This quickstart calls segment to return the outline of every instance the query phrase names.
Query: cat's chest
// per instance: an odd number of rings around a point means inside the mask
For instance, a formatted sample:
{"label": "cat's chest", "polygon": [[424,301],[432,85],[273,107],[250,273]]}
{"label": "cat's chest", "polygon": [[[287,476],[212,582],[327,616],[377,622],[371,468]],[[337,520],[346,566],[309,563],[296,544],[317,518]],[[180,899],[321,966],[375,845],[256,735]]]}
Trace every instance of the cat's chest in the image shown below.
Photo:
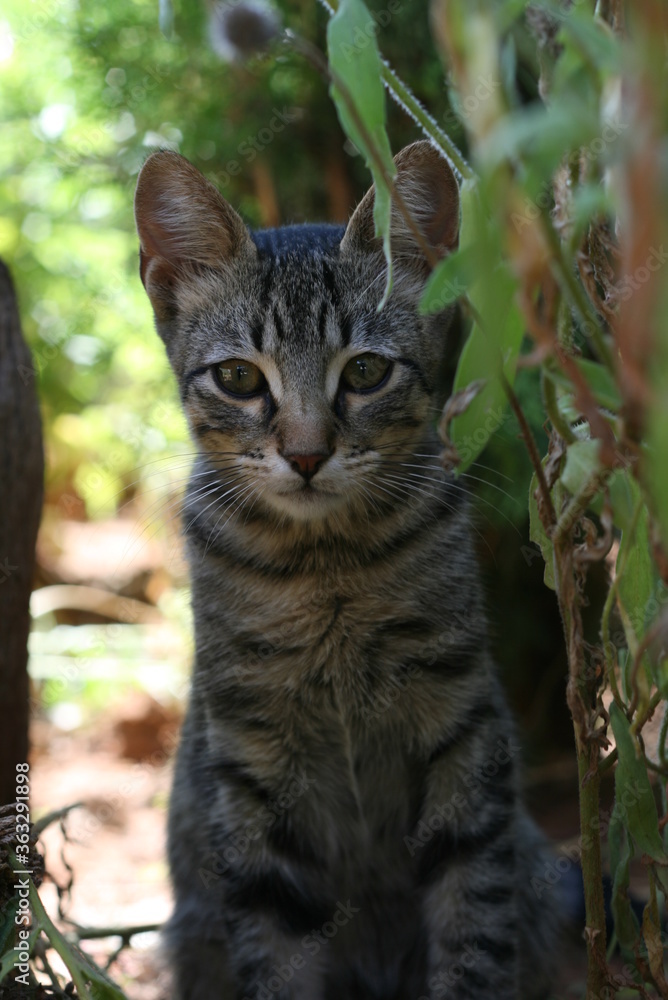
{"label": "cat's chest", "polygon": [[235,609],[235,624],[228,633],[231,657],[254,683],[265,686],[268,691],[320,702],[324,711],[328,698],[335,700],[339,708],[352,712],[370,709],[372,701],[382,696],[381,685],[392,688],[391,678],[407,673],[413,653],[418,660],[421,646],[429,637],[418,629],[410,640],[404,640],[398,662],[396,642],[392,641],[393,623],[415,616],[415,610],[404,588],[398,586],[374,587],[371,581],[352,581],[332,576],[326,579],[301,581],[290,586],[277,586],[246,595],[243,611]]}
{"label": "cat's chest", "polygon": [[219,593],[215,627],[200,621],[198,632],[198,665],[208,667],[202,675],[211,745],[216,756],[243,761],[262,784],[279,792],[291,775],[306,775],[314,782],[312,791],[295,808],[294,814],[329,816],[334,839],[332,850],[344,850],[343,844],[373,843],[386,834],[393,844],[408,822],[421,781],[415,771],[420,741],[434,742],[425,718],[440,724],[434,709],[437,693],[426,665],[429,636],[416,632],[397,638],[396,624],[414,620],[416,609],[404,581],[352,579],[332,574],[241,591],[226,587]]}

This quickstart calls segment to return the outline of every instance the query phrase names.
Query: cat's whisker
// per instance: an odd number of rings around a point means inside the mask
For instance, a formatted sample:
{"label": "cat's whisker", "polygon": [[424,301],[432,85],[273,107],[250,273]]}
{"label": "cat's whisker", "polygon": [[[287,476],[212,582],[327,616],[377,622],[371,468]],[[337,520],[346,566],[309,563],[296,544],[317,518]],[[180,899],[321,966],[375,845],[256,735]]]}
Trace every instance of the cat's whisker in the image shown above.
{"label": "cat's whisker", "polygon": [[256,493],[255,498],[252,503],[250,507],[247,511],[246,516],[244,520],[244,526],[246,525],[254,507],[257,502],[261,497],[264,491],[259,485],[256,489]]}
{"label": "cat's whisker", "polygon": [[[147,546],[160,530],[162,523],[154,524],[152,518],[139,533],[136,538],[128,542],[119,559],[115,573],[124,560],[130,557],[136,559],[143,549]],[[172,511],[174,507],[182,503],[183,511],[192,504],[213,494],[225,484],[215,484],[202,488],[200,495],[189,497],[183,504],[183,498],[179,497],[168,505],[167,511]],[[144,537],[153,526],[151,533]],[[184,531],[191,525],[191,521]]]}
{"label": "cat's whisker", "polygon": [[[476,533],[495,561],[494,554],[489,544],[475,524],[472,517],[468,513],[464,512],[465,517],[472,530]],[[409,474],[405,477],[392,477],[399,479],[407,488],[412,489],[419,494],[425,495],[425,489],[420,484],[410,482],[409,476],[413,474]],[[439,503],[451,511],[455,510],[453,506],[446,498],[437,494],[431,493],[430,495]],[[502,516],[506,516],[490,503],[495,512]],[[433,480],[436,484],[441,485],[441,480]],[[509,522],[517,532],[516,526],[510,520]],[[451,487],[457,484],[449,484],[449,488],[453,488]]]}
{"label": "cat's whisker", "polygon": [[[232,485],[228,482],[222,483],[210,491],[207,496],[214,495],[214,500],[201,510],[197,510],[194,516],[184,529],[184,533],[187,533],[188,528],[199,518],[203,518],[206,512],[212,507],[223,502],[227,496],[234,495],[240,486],[245,486],[249,477],[245,476],[238,476]],[[218,493],[219,488],[225,490],[222,495]],[[233,496],[230,502],[233,502],[234,496]],[[223,504],[224,508],[227,505]]]}
{"label": "cat's whisker", "polygon": [[345,320],[346,319],[354,318],[358,312],[357,308],[360,301],[367,296],[370,291],[377,285],[385,282],[386,276],[384,272],[381,273],[376,275],[354,300],[344,315]]}
{"label": "cat's whisker", "polygon": [[[138,503],[139,497],[143,497],[162,488],[160,484],[148,487],[145,484],[146,480],[158,476],[168,476],[171,472],[192,468],[192,461],[176,466],[170,466],[165,469],[154,470],[146,475],[126,483],[110,497],[108,501],[91,510],[92,519],[109,503],[114,501],[128,491],[136,487],[141,487],[141,493],[131,497],[116,508],[116,517],[123,513],[128,507]],[[204,471],[173,479],[165,486],[165,492],[169,491],[178,486],[185,485],[193,478],[212,473],[209,469]],[[165,456],[161,459],[156,459],[155,461],[166,461],[171,460],[172,456]],[[230,467],[234,464],[230,459]]]}
{"label": "cat's whisker", "polygon": [[[405,477],[393,476],[387,473],[383,479],[389,485],[391,482],[396,483],[395,489],[399,489],[410,499],[415,496],[427,497],[437,502],[451,511],[454,510],[453,506],[444,498],[427,490],[419,484],[408,482]],[[436,513],[427,506],[425,512],[429,515],[432,520],[437,521]]]}
{"label": "cat's whisker", "polygon": [[474,476],[470,473],[466,472],[461,475],[461,478],[466,478],[481,483],[486,486],[497,491],[506,497],[516,506],[521,506],[517,498],[499,486],[481,477]]}
{"label": "cat's whisker", "polygon": [[256,488],[255,484],[252,482],[245,486],[241,487],[240,491],[234,496],[230,502],[232,507],[219,530],[217,530],[221,517],[227,512],[228,504],[223,506],[223,513],[219,516],[212,529],[204,549],[203,559],[204,559],[210,546],[216,538],[220,536],[225,527],[238,510],[242,505],[244,496],[250,492],[252,493]]}
{"label": "cat's whisker", "polygon": [[[499,492],[516,504],[518,503],[517,499],[511,494],[496,484],[490,482],[480,477],[476,477],[468,472],[461,474],[460,478],[467,478],[481,483]],[[408,468],[412,468],[430,471],[438,471],[444,476],[448,475],[441,466],[432,465],[428,465],[420,463],[406,463],[404,461],[401,465]]]}
{"label": "cat's whisker", "polygon": [[[360,480],[354,480],[352,484],[362,495],[368,502],[370,504],[377,514],[382,515],[382,512],[376,500],[367,488],[363,484]],[[367,522],[370,526],[370,521],[369,512],[365,505],[362,505],[367,518]]]}
{"label": "cat's whisker", "polygon": [[397,501],[401,502],[401,493],[407,491],[398,489],[398,487],[384,479],[382,480],[385,484],[385,486],[381,485],[376,476],[370,482],[370,486],[381,490],[390,496],[395,502]]}
{"label": "cat's whisker", "polygon": [[[517,526],[509,516],[489,500],[477,494],[472,494],[474,503],[482,503],[489,507],[509,524],[517,534],[521,537],[521,533]],[[406,476],[413,478],[435,483],[441,485],[445,480],[411,472]],[[449,488],[455,487],[464,491],[464,487],[458,486],[458,484],[448,483]],[[506,492],[497,487],[502,494]],[[492,483],[487,485],[493,486]]]}
{"label": "cat's whisker", "polygon": [[[218,484],[205,483],[190,493],[185,493],[180,490],[176,497],[167,501],[167,498],[161,497],[155,501],[145,510],[141,513],[141,520],[152,523],[157,515],[155,512],[159,511],[163,520],[170,516],[175,508],[182,504],[183,509],[197,497],[201,491],[204,491]],[[191,480],[187,479],[181,482],[186,486]],[[188,497],[184,503],[184,495]]]}
{"label": "cat's whisker", "polygon": [[[471,468],[480,469],[495,474],[509,482],[513,481],[511,477],[501,472],[501,470],[486,465],[476,460],[476,461],[472,463]],[[432,453],[424,453],[414,452],[414,457],[418,458],[433,459],[438,456]],[[460,477],[469,474],[465,472],[460,474]]]}

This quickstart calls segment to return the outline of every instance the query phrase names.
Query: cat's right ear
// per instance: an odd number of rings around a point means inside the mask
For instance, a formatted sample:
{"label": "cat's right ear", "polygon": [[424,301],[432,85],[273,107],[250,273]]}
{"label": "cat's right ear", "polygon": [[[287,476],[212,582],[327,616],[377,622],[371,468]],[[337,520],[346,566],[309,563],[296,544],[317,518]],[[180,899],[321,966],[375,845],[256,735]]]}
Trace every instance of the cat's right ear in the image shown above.
{"label": "cat's right ear", "polygon": [[[400,151],[395,158],[397,170],[395,181],[396,188],[423,241],[436,258],[441,259],[458,246],[460,209],[458,184],[452,170],[443,155],[434,148],[430,142],[423,140],[414,143]],[[393,200],[391,212],[390,233],[392,256],[396,266],[395,277],[417,287],[425,282],[431,270],[413,231]],[[380,267],[384,267],[381,241],[375,236],[373,213],[375,193],[373,186],[360,202],[347,227],[341,245],[342,254],[353,252],[373,253]]]}
{"label": "cat's right ear", "polygon": [[223,271],[232,260],[243,254],[255,255],[257,251],[242,220],[209,181],[183,157],[173,151],[158,151],[148,158],[139,175],[135,198],[135,218],[140,241],[140,275],[158,319],[167,317],[175,308],[177,287],[180,282],[192,281],[202,266]]}

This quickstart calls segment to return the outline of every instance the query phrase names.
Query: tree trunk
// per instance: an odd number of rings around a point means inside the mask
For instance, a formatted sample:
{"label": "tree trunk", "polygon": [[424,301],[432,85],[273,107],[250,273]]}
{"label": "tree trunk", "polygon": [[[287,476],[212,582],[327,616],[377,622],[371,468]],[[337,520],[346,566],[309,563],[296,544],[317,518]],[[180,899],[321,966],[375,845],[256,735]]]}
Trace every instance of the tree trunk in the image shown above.
{"label": "tree trunk", "polygon": [[15,801],[16,763],[27,761],[29,698],[27,667],[27,641],[29,629],[29,602],[34,572],[36,539],[42,504],[44,466],[40,417],[31,356],[22,335],[14,289],[7,267],[0,260],[0,805]]}

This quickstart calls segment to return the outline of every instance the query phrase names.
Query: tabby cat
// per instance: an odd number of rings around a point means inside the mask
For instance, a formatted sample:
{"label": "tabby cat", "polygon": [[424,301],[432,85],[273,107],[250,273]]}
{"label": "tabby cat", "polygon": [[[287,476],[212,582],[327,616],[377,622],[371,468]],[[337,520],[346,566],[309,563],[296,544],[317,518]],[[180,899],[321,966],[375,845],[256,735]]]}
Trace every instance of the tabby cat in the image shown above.
{"label": "tabby cat", "polygon": [[[449,314],[422,317],[416,308],[429,271],[413,230],[393,208],[394,287],[382,311],[386,264],[373,225],[373,189],[364,197],[347,226],[296,226],[252,232],[209,182],[181,156],[165,150],[151,155],[139,176],[136,198],[142,277],[174,371],[198,453],[185,502],[185,528],[192,579],[197,656],[171,800],[168,850],[177,905],[166,934],[179,1000],[397,1000],[538,997],[547,988],[552,918],[530,888],[530,876],[540,869],[541,843],[517,796],[517,744],[492,662],[471,537],[469,508],[461,486],[442,471],[433,423],[444,396],[443,363]],[[447,164],[428,143],[418,142],[397,155],[397,186],[428,246],[441,258],[458,244],[458,185]]]}

